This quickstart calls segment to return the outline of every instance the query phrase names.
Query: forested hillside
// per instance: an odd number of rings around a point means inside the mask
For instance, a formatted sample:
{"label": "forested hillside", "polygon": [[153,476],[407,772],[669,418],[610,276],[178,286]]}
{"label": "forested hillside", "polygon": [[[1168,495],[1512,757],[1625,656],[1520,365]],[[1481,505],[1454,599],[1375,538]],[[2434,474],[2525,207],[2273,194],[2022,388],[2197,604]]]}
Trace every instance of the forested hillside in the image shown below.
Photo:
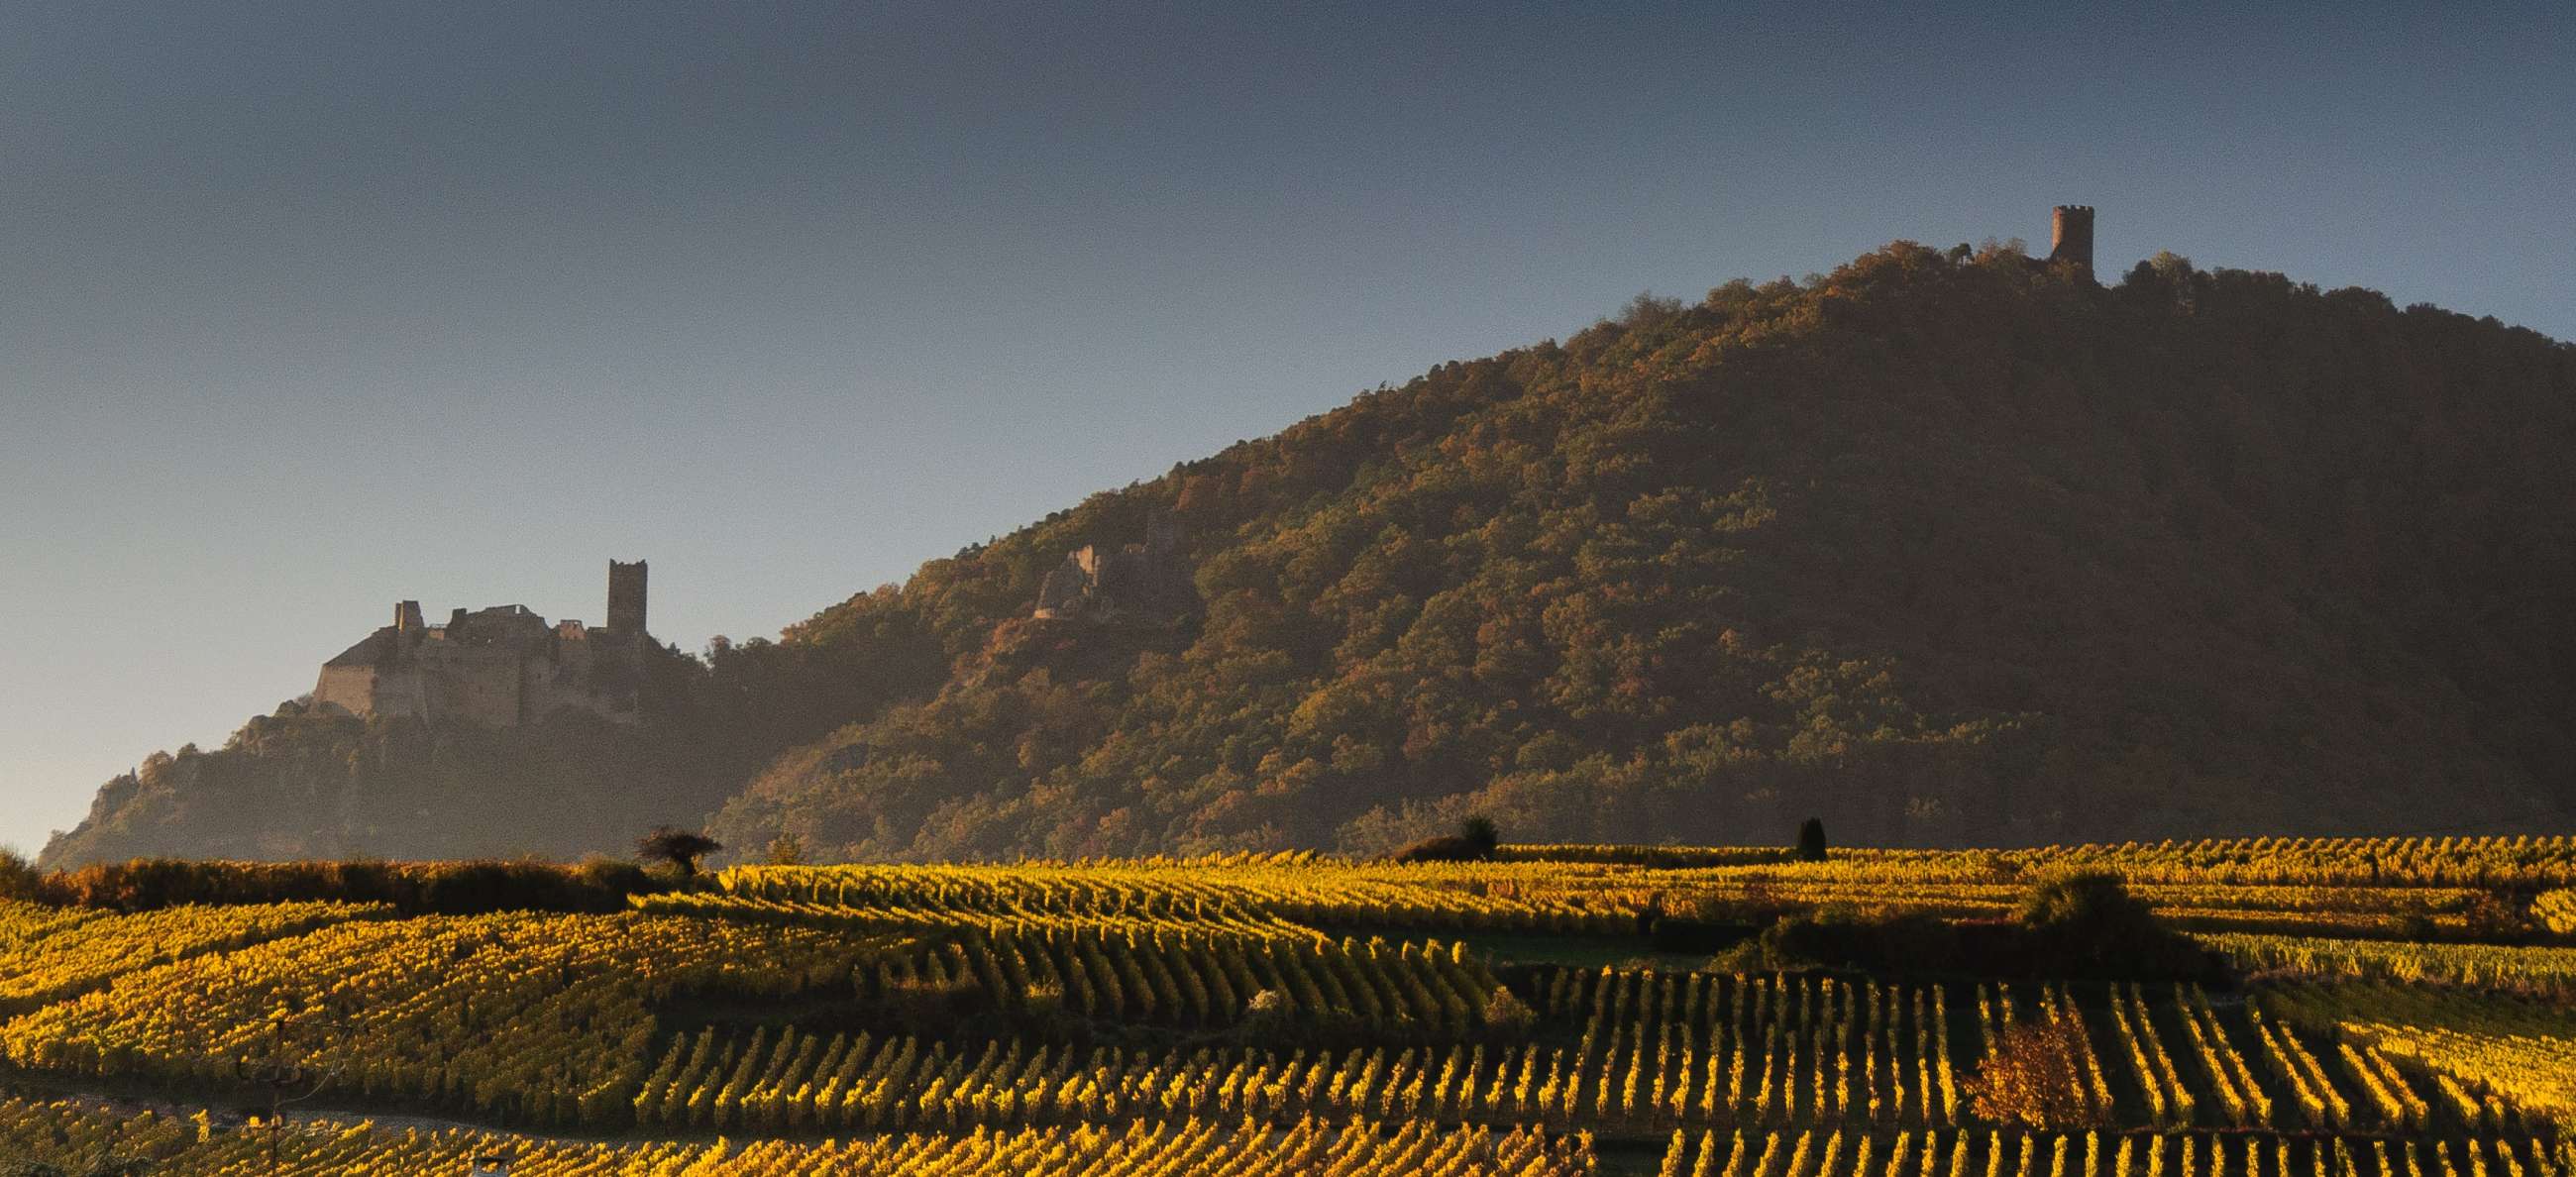
{"label": "forested hillside", "polygon": [[[714,815],[718,838],[752,848],[787,830],[822,856],[934,857],[1304,846],[1371,850],[1481,811],[1519,840],[1769,842],[1811,813],[1852,838],[1907,845],[2234,833],[2566,828],[2576,691],[2575,349],[2520,328],[2163,257],[2107,286],[2018,256],[1894,245],[1806,283],[1726,284],[1692,305],[1648,299],[1573,337],[1435,371],[923,567],[905,586],[852,597],[783,634],[676,666],[654,732],[602,735],[618,756],[521,747],[486,765],[476,797],[515,792],[543,821],[418,793],[418,816],[377,819],[364,850],[617,848],[638,807],[565,802],[533,765]],[[340,722],[334,742],[242,741],[161,785],[122,779],[52,855],[333,852],[334,809],[405,761],[402,737]],[[1163,624],[1031,620],[1040,579],[1078,545],[1132,543],[1156,510],[1178,519],[1204,611]],[[220,807],[189,803],[190,782],[222,779],[241,796]]]}

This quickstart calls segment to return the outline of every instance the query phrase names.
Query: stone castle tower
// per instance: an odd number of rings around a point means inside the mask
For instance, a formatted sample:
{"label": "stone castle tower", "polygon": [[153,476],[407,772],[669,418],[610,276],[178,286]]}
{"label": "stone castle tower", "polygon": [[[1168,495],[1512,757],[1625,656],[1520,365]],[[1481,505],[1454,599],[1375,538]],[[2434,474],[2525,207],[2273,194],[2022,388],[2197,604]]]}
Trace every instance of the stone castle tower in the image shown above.
{"label": "stone castle tower", "polygon": [[511,727],[537,722],[564,710],[583,712],[620,724],[639,721],[637,689],[650,637],[646,627],[646,563],[610,562],[607,626],[591,629],[578,620],[548,621],[519,604],[475,610],[455,609],[445,626],[426,626],[419,601],[398,601],[388,624],[323,665],[313,696],[315,706],[365,717],[405,717],[435,724]]}
{"label": "stone castle tower", "polygon": [[2052,248],[2046,260],[2050,262],[2071,261],[2088,277],[2094,273],[2094,209],[2088,205],[2060,205],[2053,208],[2052,231]]}
{"label": "stone castle tower", "polygon": [[611,560],[609,568],[606,627],[615,633],[639,635],[646,632],[647,600],[647,561],[623,563]]}

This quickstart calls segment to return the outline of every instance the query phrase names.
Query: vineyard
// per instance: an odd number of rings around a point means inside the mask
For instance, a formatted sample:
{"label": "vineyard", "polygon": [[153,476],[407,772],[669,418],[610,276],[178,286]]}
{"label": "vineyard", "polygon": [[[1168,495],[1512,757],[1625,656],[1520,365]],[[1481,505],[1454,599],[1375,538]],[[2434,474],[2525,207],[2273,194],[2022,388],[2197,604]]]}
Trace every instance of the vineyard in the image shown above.
{"label": "vineyard", "polygon": [[[1398,865],[1301,855],[998,865],[743,867],[634,896],[629,910],[406,914],[384,904],[312,900],[111,908],[0,903],[0,1162],[135,1159],[178,1173],[302,1173],[461,1173],[474,1156],[509,1156],[513,1173],[1656,1174],[1660,1177],[2180,1177],[2576,1177],[2576,949],[2563,938],[2576,841],[2268,840],[1982,852],[1837,851],[1820,863],[1751,848],[1509,847],[1489,861]],[[1796,944],[1790,925],[1974,936],[2023,918],[2032,885],[2078,869],[2114,873],[2142,913],[2196,940],[2206,976],[2033,972],[1994,952],[1972,969],[1750,963],[1742,949]],[[291,1062],[302,1103],[283,1125],[244,1118],[278,1093],[257,1078]]]}

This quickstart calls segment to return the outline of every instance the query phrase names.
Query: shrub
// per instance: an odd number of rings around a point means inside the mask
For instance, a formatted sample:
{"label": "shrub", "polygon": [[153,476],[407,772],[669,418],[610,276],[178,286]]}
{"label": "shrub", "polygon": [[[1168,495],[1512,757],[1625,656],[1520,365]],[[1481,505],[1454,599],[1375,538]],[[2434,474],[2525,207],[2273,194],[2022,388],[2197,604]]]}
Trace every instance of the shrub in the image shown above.
{"label": "shrub", "polygon": [[1738,972],[1786,971],[1846,965],[1872,969],[1941,971],[1959,967],[1962,957],[1955,929],[1945,921],[1927,914],[1868,912],[1845,905],[1831,905],[1813,912],[1788,915],[1774,922],[1759,934],[1716,958],[1723,968]]}
{"label": "shrub", "polygon": [[34,901],[42,897],[43,878],[40,872],[22,855],[12,848],[0,847],[0,899]]}
{"label": "shrub", "polygon": [[42,897],[51,902],[132,912],[190,903],[239,904],[302,901],[379,902],[409,914],[475,914],[507,910],[612,912],[626,909],[628,896],[662,889],[662,885],[633,864],[602,861],[571,867],[551,863],[482,861],[405,863],[316,861],[266,863],[138,858],[121,864],[96,864],[43,877]]}
{"label": "shrub", "polygon": [[1390,861],[1401,864],[1406,863],[1477,861],[1488,856],[1479,853],[1474,845],[1464,838],[1453,835],[1445,835],[1421,840],[1399,850],[1390,856]]}
{"label": "shrub", "polygon": [[573,877],[582,888],[601,893],[627,895],[653,892],[659,888],[647,871],[635,864],[602,856],[594,856],[586,859],[573,870]]}
{"label": "shrub", "polygon": [[1285,1044],[1307,1048],[1377,1046],[1393,1041],[1386,1026],[1370,1024],[1347,1010],[1324,1006],[1294,1007],[1284,993],[1264,988],[1247,1000],[1243,1016],[1231,1030],[1233,1039],[1246,1046],[1273,1048]]}
{"label": "shrub", "polygon": [[1278,990],[1265,988],[1256,992],[1246,1001],[1241,1029],[1248,1042],[1272,1040],[1293,1031],[1294,1013],[1286,996]]}
{"label": "shrub", "polygon": [[1499,848],[1499,830],[1491,818],[1471,816],[1461,821],[1458,834],[1427,838],[1400,849],[1389,857],[1395,863],[1463,861],[1485,861],[1495,857]]}
{"label": "shrub", "polygon": [[2077,874],[2046,879],[2028,890],[2014,919],[1951,922],[1929,913],[1862,909],[1840,904],[1782,916],[1757,935],[1713,959],[1713,966],[1738,973],[1845,966],[1888,972],[1954,972],[1998,976],[2155,980],[2212,980],[2224,976],[2220,960],[2188,937],[2167,929],[2111,875]]}
{"label": "shrub", "polygon": [[1481,1019],[1488,1032],[1514,1038],[1525,1037],[1536,1023],[1536,1014],[1528,1005],[1507,987],[1497,986],[1489,997],[1481,1012]]}
{"label": "shrub", "polygon": [[1964,1085],[1976,1115],[1987,1120],[2035,1129],[2060,1131],[2105,1126],[2108,1117],[2086,1097],[2085,1044],[2073,1023],[2051,1020],[2022,1020],[1998,1036],[1991,1052]]}
{"label": "shrub", "polygon": [[2146,903],[2128,892],[2118,875],[2097,871],[2080,871],[2041,879],[2026,891],[2013,918],[2022,931],[2023,968],[2036,973],[2070,977],[2145,978],[2191,978],[2213,973],[2212,957],[2194,941],[2163,926]]}
{"label": "shrub", "polygon": [[1765,882],[1757,878],[1748,878],[1738,892],[1705,894],[1696,898],[1683,911],[1681,918],[1708,924],[1745,924],[1760,927],[1801,913],[1806,910],[1801,904],[1781,897]]}
{"label": "shrub", "polygon": [[2100,871],[2080,871],[2044,878],[2025,891],[2017,906],[2014,919],[2025,926],[2084,939],[2104,939],[2151,932],[2159,929],[2149,905],[2128,893],[2119,875]]}
{"label": "shrub", "polygon": [[2506,942],[2522,940],[2532,932],[2532,923],[2513,901],[2490,890],[2479,893],[2469,904],[2463,914],[2466,933],[2470,939],[2483,942]]}
{"label": "shrub", "polygon": [[880,1007],[888,1019],[905,1033],[921,1037],[934,1037],[949,1031],[968,1018],[985,1011],[989,998],[981,986],[970,979],[950,979],[906,978],[886,988],[879,997]]}

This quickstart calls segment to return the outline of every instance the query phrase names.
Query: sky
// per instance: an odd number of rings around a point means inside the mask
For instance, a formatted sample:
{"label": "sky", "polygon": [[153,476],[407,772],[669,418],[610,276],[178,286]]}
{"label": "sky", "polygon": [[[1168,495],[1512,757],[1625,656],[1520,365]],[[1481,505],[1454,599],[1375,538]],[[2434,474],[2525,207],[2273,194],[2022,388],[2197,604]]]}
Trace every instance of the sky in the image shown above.
{"label": "sky", "polygon": [[418,598],[428,613],[508,603],[598,623],[608,559],[650,559],[652,630],[683,649],[768,633],[961,547],[1453,360],[1572,333],[1643,290],[1694,297],[1725,280],[1816,273],[1890,241],[2046,240],[2051,204],[2094,204],[2104,271],[2160,250],[2576,335],[2576,12],[2563,5],[2070,5],[1248,4],[124,4],[81,1],[0,5],[0,778],[0,841],[31,852],[82,816],[97,785],[158,749],[219,744],[245,719],[311,689],[318,665]]}

